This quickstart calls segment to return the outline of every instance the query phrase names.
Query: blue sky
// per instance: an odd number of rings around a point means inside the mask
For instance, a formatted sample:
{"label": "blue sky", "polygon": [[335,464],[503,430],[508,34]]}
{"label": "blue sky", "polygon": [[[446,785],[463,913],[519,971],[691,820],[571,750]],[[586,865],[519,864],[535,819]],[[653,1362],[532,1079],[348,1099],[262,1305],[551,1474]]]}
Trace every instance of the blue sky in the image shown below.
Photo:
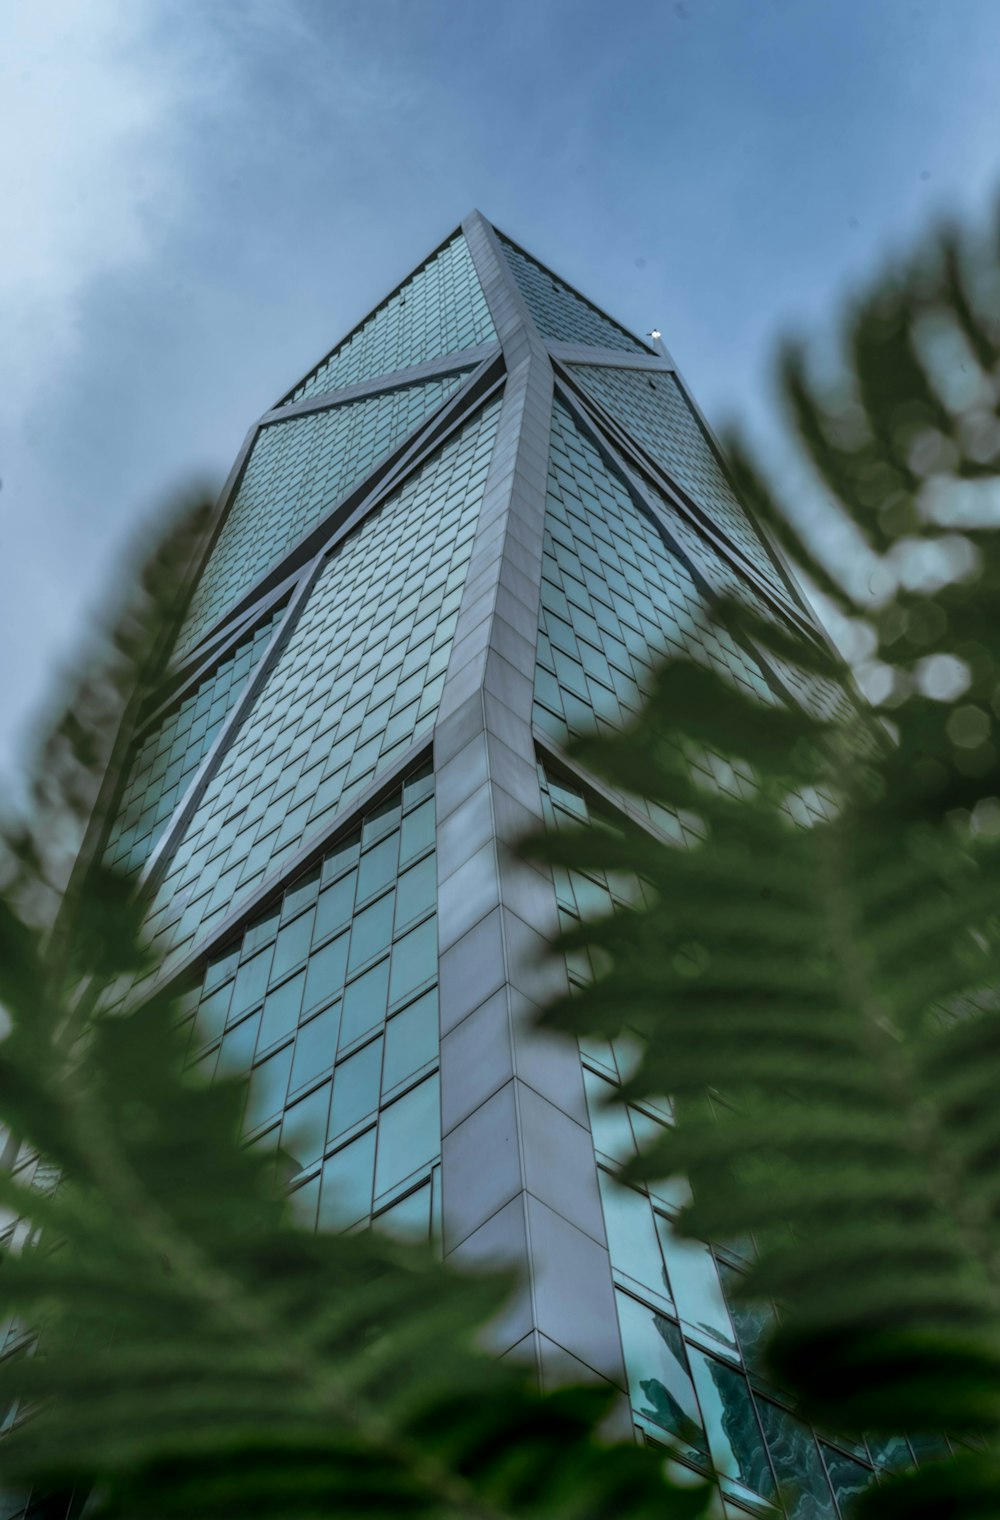
{"label": "blue sky", "polygon": [[783,331],[820,331],[833,310],[882,260],[943,214],[982,215],[1000,186],[1000,7],[995,0],[418,0],[13,0],[0,12],[0,173],[7,226],[0,250],[0,341],[5,377],[0,413],[1,776],[14,780],[24,764],[32,714],[51,670],[69,662],[126,544],[168,489],[195,476],[220,482],[249,424],[474,206],[640,332],[657,324],[712,421],[741,415],[767,434],[771,353]]}

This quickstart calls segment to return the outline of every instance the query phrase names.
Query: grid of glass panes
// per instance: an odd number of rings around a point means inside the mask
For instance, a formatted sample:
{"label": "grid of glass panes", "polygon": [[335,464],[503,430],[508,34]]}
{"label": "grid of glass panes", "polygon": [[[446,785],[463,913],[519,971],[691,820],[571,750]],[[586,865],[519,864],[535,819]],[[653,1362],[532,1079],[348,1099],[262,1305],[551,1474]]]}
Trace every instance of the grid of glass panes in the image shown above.
{"label": "grid of glass panes", "polygon": [[555,340],[640,353],[650,352],[637,339],[501,236],[501,245],[529,311],[542,335]]}
{"label": "grid of glass panes", "polygon": [[620,422],[691,498],[702,509],[715,528],[741,550],[756,570],[784,596],[788,594],[767,550],[736,497],[689,404],[672,374],[652,374],[605,367],[574,365],[571,370],[582,386]]}
{"label": "grid of glass panes", "polygon": [[323,520],[350,488],[358,484],[459,386],[465,374],[457,374],[342,404],[327,411],[268,425],[256,438],[240,487],[198,585],[174,657],[183,657],[237,598],[248,590],[297,540]]}
{"label": "grid of glass panes", "polygon": [[440,1203],[436,1170],[440,1149],[435,832],[433,777],[426,765],[336,842],[319,864],[289,885],[278,902],[249,922],[238,940],[209,961],[192,1022],[191,1057],[209,1075],[251,1074],[243,1129],[249,1138],[276,1149],[302,1220],[322,1228],[350,1227],[375,1216],[387,1228],[428,1238]]}
{"label": "grid of glass panes", "polygon": [[[673,536],[691,564],[703,577],[713,594],[742,602],[756,616],[784,627],[786,634],[791,626],[765,602],[730,562],[716,552],[708,542],[662,493],[646,482],[645,488],[655,500]],[[828,719],[850,720],[854,710],[842,686],[829,678],[806,670],[770,651],[761,653],[762,667],[766,665],[777,675],[782,688],[807,711]]]}
{"label": "grid of glass panes", "polygon": [[225,754],[169,866],[148,921],[156,942],[175,955],[228,913],[308,837],[327,827],[336,809],[395,760],[433,721],[442,688],[495,434],[500,401],[493,400],[345,540],[326,565],[246,723]]}
{"label": "grid of glass panes", "polygon": [[[705,600],[679,556],[671,553],[653,520],[635,504],[624,484],[606,468],[592,440],[577,429],[568,412],[558,402],[554,410],[545,524],[540,629],[537,651],[534,722],[562,743],[568,735],[618,727],[640,708],[649,690],[655,665],[671,651],[688,655],[716,668],[766,704],[777,701],[758,666],[724,631],[713,626]],[[651,817],[669,833],[678,833],[678,824],[663,810],[648,806]]]}
{"label": "grid of glass panes", "polygon": [[177,804],[226,719],[285,610],[283,605],[225,656],[139,744],[110,834],[105,855],[107,863],[129,873],[140,869],[152,851]]}
{"label": "grid of glass panes", "polygon": [[[613,1043],[591,1038],[580,1042],[629,1386],[636,1423],[647,1439],[664,1442],[693,1466],[717,1471],[727,1511],[736,1516],[777,1502],[777,1484],[785,1491],[791,1520],[831,1520],[872,1478],[872,1464],[889,1469],[912,1464],[913,1456],[905,1440],[886,1441],[869,1451],[848,1449],[824,1439],[794,1415],[783,1395],[760,1375],[760,1350],[774,1316],[771,1309],[743,1304],[733,1292],[748,1262],[746,1245],[711,1246],[679,1237],[670,1223],[690,1195],[681,1177],[647,1188],[622,1185],[615,1174],[672,1119],[668,1099],[627,1106],[617,1100],[619,1087],[634,1065],[635,1047],[625,1036]],[[642,899],[643,888],[638,879],[557,868],[554,873],[562,927]],[[539,766],[547,826],[574,827],[592,815],[581,789]],[[582,985],[593,973],[585,955],[575,954],[567,961],[571,985]]]}
{"label": "grid of glass panes", "polygon": [[367,320],[284,399],[296,400],[328,392],[381,374],[385,374],[496,339],[496,333],[464,236],[459,234],[402,284]]}

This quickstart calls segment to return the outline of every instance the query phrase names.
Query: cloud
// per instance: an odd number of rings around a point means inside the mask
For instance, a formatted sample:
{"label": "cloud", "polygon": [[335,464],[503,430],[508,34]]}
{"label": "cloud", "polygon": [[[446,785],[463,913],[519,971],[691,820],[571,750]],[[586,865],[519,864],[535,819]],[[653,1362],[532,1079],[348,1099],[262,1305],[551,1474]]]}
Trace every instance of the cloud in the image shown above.
{"label": "cloud", "polygon": [[53,366],[67,362],[76,347],[79,297],[95,277],[138,261],[149,255],[149,219],[167,217],[178,202],[179,176],[164,143],[165,128],[182,95],[182,82],[167,69],[153,73],[143,64],[149,12],[124,0],[33,0],[30,5],[15,6],[0,16],[0,84],[7,121],[17,126],[0,136],[0,181],[4,186],[5,235],[0,245],[0,312],[10,387],[6,400],[8,426],[15,424],[31,407]]}

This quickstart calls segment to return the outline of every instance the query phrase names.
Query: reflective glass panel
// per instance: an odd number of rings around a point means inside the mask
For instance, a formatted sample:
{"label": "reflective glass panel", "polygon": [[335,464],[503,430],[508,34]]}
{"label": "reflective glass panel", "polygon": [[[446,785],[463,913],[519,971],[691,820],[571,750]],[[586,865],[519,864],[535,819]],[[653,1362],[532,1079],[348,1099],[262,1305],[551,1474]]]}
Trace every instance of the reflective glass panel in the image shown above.
{"label": "reflective glass panel", "polygon": [[688,1347],[688,1356],[705,1423],[712,1460],[718,1472],[740,1484],[752,1493],[769,1500],[775,1498],[775,1484],[748,1385],[742,1374],[693,1347]]}
{"label": "reflective glass panel", "polygon": [[774,1468],[785,1499],[789,1520],[827,1520],[833,1511],[832,1495],[817,1443],[809,1427],[797,1420],[785,1409],[769,1400],[757,1397],[757,1408]]}
{"label": "reflective glass panel", "polygon": [[286,399],[295,400],[333,390],[379,374],[385,374],[497,338],[464,236],[460,233],[416,271],[354,331]]}
{"label": "reflective glass panel", "polygon": [[341,404],[328,410],[265,425],[256,438],[242,479],[196,591],[178,646],[181,657],[194,647],[216,620],[298,541],[331,512],[338,502],[441,405],[467,377],[462,372]]}
{"label": "reflective glass panel", "polygon": [[557,340],[641,353],[650,351],[617,323],[608,317],[505,238],[500,238],[501,245],[528,308],[543,336]]}
{"label": "reflective glass panel", "polygon": [[331,1156],[323,1165],[319,1215],[319,1229],[337,1229],[344,1228],[366,1217],[371,1211],[373,1173],[375,1150],[375,1132],[373,1128]]}
{"label": "reflective glass panel", "polygon": [[[329,557],[251,713],[223,757],[164,876],[149,918],[150,930],[170,964],[198,938],[229,915],[310,838],[328,828],[343,804],[432,726],[458,610],[442,615],[442,586],[462,588],[496,429],[498,403],[491,402],[467,423],[357,527]],[[361,728],[369,713],[383,710],[389,704],[383,728],[362,740]],[[364,891],[377,892],[374,861],[366,861]],[[379,856],[379,870],[394,875],[395,865]]]}
{"label": "reflective glass panel", "polygon": [[632,1407],[641,1415],[677,1438],[682,1448],[703,1459],[707,1456],[707,1446],[680,1330],[673,1321],[619,1291],[616,1295]]}
{"label": "reflective glass panel", "polygon": [[377,1109],[379,1100],[382,1053],[382,1040],[375,1040],[338,1065],[335,1072],[332,1103],[329,1126],[329,1139],[333,1141]]}
{"label": "reflective glass panel", "polygon": [[376,1196],[384,1193],[437,1155],[440,1147],[440,1112],[438,1080],[436,1076],[427,1079],[383,1111],[380,1118],[375,1186]]}

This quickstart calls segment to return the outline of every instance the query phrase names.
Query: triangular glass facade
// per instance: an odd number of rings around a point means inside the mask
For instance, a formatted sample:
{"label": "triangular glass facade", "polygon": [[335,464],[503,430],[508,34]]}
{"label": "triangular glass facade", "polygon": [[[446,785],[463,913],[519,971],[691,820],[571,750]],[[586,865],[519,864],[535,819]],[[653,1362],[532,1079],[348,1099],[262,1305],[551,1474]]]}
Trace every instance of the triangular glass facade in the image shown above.
{"label": "triangular glass facade", "polygon": [[497,339],[491,316],[464,237],[460,233],[413,274],[284,399],[291,401],[307,399],[459,351],[466,350]]}

